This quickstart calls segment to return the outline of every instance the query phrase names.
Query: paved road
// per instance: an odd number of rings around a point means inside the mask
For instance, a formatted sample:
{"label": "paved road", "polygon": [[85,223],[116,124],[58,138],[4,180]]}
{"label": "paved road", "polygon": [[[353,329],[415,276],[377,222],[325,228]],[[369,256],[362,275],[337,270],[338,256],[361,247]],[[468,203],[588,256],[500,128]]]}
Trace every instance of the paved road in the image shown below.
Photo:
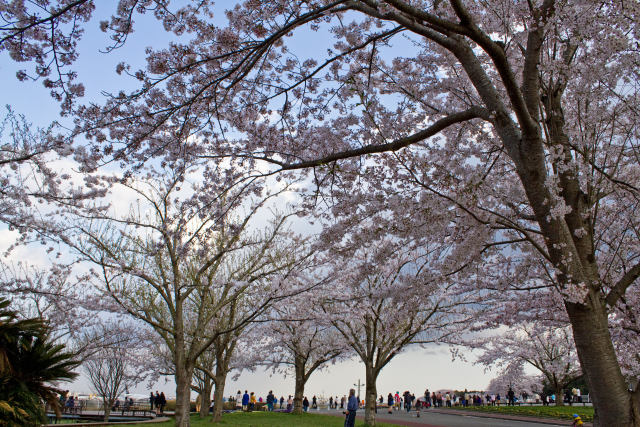
{"label": "paved road", "polygon": [[[453,414],[441,413],[427,410],[422,412],[420,418],[416,417],[415,411],[408,415],[406,412],[397,412],[391,415],[379,412],[376,419],[385,422],[396,423],[408,426],[423,427],[518,427],[565,426],[568,424],[554,424],[552,419],[543,423],[532,421],[523,421],[482,417],[464,414]],[[340,414],[340,411],[336,411],[320,410],[319,413],[332,414]],[[358,411],[358,414],[364,415],[364,411]]]}

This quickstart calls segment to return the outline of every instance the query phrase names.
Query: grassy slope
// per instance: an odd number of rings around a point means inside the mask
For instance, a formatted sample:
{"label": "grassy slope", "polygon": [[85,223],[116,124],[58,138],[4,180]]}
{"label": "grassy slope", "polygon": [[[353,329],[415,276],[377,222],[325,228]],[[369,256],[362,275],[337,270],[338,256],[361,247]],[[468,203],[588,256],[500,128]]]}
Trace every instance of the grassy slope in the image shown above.
{"label": "grassy slope", "polygon": [[[474,407],[472,406],[465,409],[467,410],[486,412],[495,412],[503,414],[543,417],[547,417],[561,419],[572,419],[572,414],[577,413],[581,417],[583,421],[592,421],[594,412],[593,407],[583,406],[563,406],[559,407],[553,406],[488,406]],[[457,409],[463,409],[465,408],[454,408]]]}

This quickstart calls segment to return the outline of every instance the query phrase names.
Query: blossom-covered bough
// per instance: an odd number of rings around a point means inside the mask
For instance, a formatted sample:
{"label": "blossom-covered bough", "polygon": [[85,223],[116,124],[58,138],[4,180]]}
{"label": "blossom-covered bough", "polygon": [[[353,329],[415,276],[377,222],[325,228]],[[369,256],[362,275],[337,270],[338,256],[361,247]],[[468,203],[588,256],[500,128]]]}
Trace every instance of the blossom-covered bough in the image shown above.
{"label": "blossom-covered bough", "polygon": [[[318,184],[329,183],[350,172],[360,180],[384,175],[387,184],[418,200],[421,193],[435,194],[451,202],[484,232],[466,240],[488,248],[525,246],[545,263],[571,324],[578,354],[596,410],[595,425],[640,425],[638,376],[627,382],[618,360],[638,355],[615,351],[609,326],[623,325],[626,343],[633,334],[637,313],[638,277],[640,273],[637,205],[640,186],[638,159],[638,2],[614,1],[494,0],[483,2],[456,0],[335,0],[246,1],[233,6],[222,18],[207,0],[171,9],[168,2],[121,0],[114,16],[102,25],[119,46],[131,34],[134,13],[152,10],[166,29],[185,38],[163,49],[150,49],[145,70],[132,71],[125,63],[116,70],[141,80],[138,92],[113,94],[105,102],[76,108],[68,101],[62,107],[77,114],[78,131],[100,143],[103,150],[82,152],[88,165],[103,154],[139,161],[173,144],[166,128],[178,126],[184,137],[197,133],[204,158],[264,159],[278,170],[313,169]],[[62,70],[74,59],[78,25],[90,17],[92,1],[44,2],[46,11],[23,1],[3,2],[0,49],[10,50],[14,59],[35,61],[44,73]],[[81,91],[63,81],[58,90],[76,97]],[[64,53],[63,62],[52,61]],[[481,290],[487,281],[477,280]]]}
{"label": "blossom-covered bough", "polygon": [[[0,222],[8,227],[9,231],[17,232],[16,244],[39,240],[41,228],[46,228],[47,216],[51,211],[48,204],[53,203],[57,205],[74,205],[95,197],[104,196],[104,186],[89,186],[81,187],[73,184],[70,173],[61,173],[55,161],[74,152],[72,147],[59,135],[61,128],[56,122],[45,128],[34,127],[27,117],[8,108],[0,124]],[[13,249],[14,245],[4,249]]]}

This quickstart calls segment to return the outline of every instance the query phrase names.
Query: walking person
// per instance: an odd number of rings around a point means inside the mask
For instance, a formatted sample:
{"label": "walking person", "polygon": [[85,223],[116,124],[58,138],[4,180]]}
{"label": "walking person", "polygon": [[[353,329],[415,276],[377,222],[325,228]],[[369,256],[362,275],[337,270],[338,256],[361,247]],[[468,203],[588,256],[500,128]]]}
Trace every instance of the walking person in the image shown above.
{"label": "walking person", "polygon": [[149,403],[150,401],[150,410],[153,411],[154,407],[154,400],[155,400],[153,392],[150,392]]}
{"label": "walking person", "polygon": [[308,412],[309,404],[309,402],[306,396],[305,396],[303,400],[303,408],[304,412]]}
{"label": "walking person", "polygon": [[355,427],[355,423],[356,413],[359,407],[359,402],[355,395],[355,389],[351,388],[349,392],[349,397],[347,406],[346,417],[344,427]]}
{"label": "walking person", "polygon": [[271,390],[269,392],[266,400],[269,413],[270,412],[272,412],[274,408],[274,403],[275,399],[276,399]]}
{"label": "walking person", "polygon": [[392,393],[389,393],[387,397],[388,411],[389,414],[392,414],[393,412],[394,398]]}
{"label": "walking person", "polygon": [[515,393],[511,387],[510,386],[507,393],[508,405],[509,406],[515,406]]}
{"label": "walking person", "polygon": [[409,391],[408,390],[403,393],[404,405],[405,409],[407,413],[411,410],[411,395]]}
{"label": "walking person", "polygon": [[282,409],[283,408],[284,398],[282,395],[279,401],[279,409]]}

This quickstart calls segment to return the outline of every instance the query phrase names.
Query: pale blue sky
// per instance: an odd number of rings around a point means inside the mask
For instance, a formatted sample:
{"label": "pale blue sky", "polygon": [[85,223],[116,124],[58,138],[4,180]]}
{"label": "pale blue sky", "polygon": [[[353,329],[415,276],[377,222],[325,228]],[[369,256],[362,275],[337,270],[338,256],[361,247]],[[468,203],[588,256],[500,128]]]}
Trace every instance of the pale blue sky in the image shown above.
{"label": "pale blue sky", "polygon": [[[172,36],[158,29],[160,25],[150,16],[136,18],[137,25],[126,46],[109,54],[99,53],[109,42],[107,35],[98,30],[98,19],[94,19],[87,28],[85,37],[80,44],[80,59],[74,68],[79,72],[78,80],[85,84],[86,93],[85,101],[100,100],[100,90],[114,91],[134,88],[136,82],[126,76],[118,76],[114,71],[116,64],[125,59],[135,68],[144,66],[144,48],[152,44],[155,48],[163,47]],[[463,361],[452,361],[446,346],[433,346],[428,349],[414,348],[396,357],[383,371],[378,382],[378,395],[407,389],[420,395],[426,389],[480,389],[488,385],[491,375],[484,373],[483,368]],[[0,92],[2,96],[1,105],[9,104],[17,112],[23,114],[36,125],[45,126],[54,120],[69,124],[68,119],[58,117],[59,108],[39,82],[18,82],[15,76],[17,69],[29,68],[31,64],[15,64],[4,53],[0,58]],[[364,383],[364,367],[354,360],[337,364],[312,376],[307,387],[307,395],[343,395],[360,378]],[[225,392],[227,396],[235,393],[238,389],[254,391],[263,396],[271,389],[279,396],[293,394],[293,379],[258,371],[243,374],[237,382],[229,379]],[[317,45],[324,49],[329,47],[316,32],[292,38],[293,48],[303,54]],[[97,14],[102,20],[114,2],[97,2]],[[87,382],[81,379],[71,386],[73,392],[89,392]],[[154,385],[153,390],[162,388],[168,396],[175,395],[173,383]],[[5,227],[0,227],[0,235],[6,242],[9,237]],[[148,392],[146,384],[142,384],[135,390],[143,394]],[[410,47],[406,41],[404,48]]]}

